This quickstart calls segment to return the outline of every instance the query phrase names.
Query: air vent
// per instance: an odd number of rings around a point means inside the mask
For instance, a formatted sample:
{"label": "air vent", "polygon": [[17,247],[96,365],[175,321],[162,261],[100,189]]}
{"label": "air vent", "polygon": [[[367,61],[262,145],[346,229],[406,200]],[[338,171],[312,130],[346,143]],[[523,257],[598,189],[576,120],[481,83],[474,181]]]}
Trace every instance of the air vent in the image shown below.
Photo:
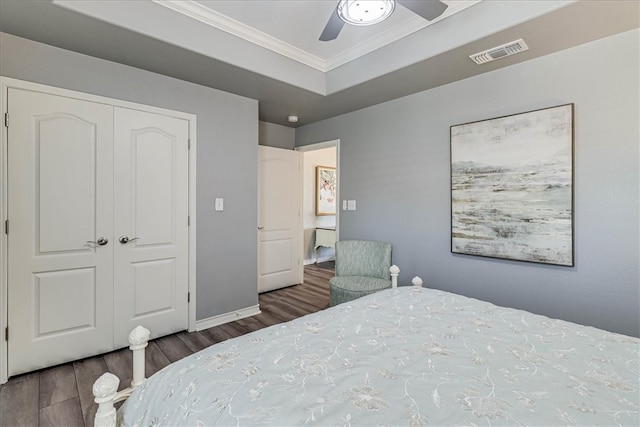
{"label": "air vent", "polygon": [[477,64],[483,64],[489,62],[508,56],[523,52],[529,49],[523,39],[520,39],[515,41],[471,55],[470,58]]}

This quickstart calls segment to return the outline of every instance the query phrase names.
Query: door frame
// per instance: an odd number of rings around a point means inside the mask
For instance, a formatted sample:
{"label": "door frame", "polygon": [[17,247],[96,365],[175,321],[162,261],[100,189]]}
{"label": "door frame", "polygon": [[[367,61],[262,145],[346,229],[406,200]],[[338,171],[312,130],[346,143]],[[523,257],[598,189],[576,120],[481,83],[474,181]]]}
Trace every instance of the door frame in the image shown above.
{"label": "door frame", "polygon": [[8,343],[5,337],[5,329],[8,325],[8,275],[7,271],[8,261],[8,255],[7,250],[8,238],[4,228],[8,217],[7,195],[8,189],[8,128],[5,124],[5,120],[8,109],[8,92],[9,88],[40,92],[44,93],[114,106],[160,114],[187,120],[189,124],[189,139],[188,206],[189,216],[188,239],[188,290],[190,297],[188,304],[188,331],[195,331],[196,321],[196,209],[196,165],[197,151],[196,122],[197,116],[194,114],[182,112],[101,96],[0,76],[0,116],[2,120],[2,133],[0,149],[0,213],[1,217],[0,244],[0,263],[2,267],[0,277],[0,385],[8,381]]}
{"label": "door frame", "polygon": [[[341,182],[340,174],[341,170],[340,163],[340,139],[336,139],[332,140],[324,141],[296,147],[293,149],[300,152],[305,152],[314,151],[326,148],[336,147],[336,177],[338,184],[336,195],[337,202],[336,207],[336,240],[339,240],[340,226],[339,228],[340,217],[340,213],[342,206],[340,195],[341,191]],[[304,260],[304,249],[303,247],[301,256]],[[304,224],[303,226],[303,237],[304,235]],[[303,161],[304,163],[304,156]]]}

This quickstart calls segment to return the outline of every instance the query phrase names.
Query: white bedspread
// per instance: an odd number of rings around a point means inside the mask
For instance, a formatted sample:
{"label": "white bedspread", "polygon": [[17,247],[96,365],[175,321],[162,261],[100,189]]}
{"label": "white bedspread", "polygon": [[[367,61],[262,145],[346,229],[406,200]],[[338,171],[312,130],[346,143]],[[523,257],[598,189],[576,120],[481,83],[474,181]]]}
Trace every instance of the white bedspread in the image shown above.
{"label": "white bedspread", "polygon": [[608,425],[640,426],[639,399],[640,340],[496,305],[444,292],[419,288],[403,287],[378,293],[321,312],[220,343],[173,364],[150,378],[127,400],[119,412],[119,422],[127,426],[176,425],[204,426],[217,425],[470,425]]}

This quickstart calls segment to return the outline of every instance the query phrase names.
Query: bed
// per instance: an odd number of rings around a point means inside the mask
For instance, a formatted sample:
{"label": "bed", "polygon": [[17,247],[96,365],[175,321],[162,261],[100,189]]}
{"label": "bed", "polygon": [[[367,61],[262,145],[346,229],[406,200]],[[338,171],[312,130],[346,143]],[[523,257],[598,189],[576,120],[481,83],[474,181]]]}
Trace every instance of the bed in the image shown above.
{"label": "bed", "polygon": [[[323,311],[222,342],[172,364],[136,386],[117,414],[118,426],[177,425],[205,426],[220,425],[367,425],[640,425],[639,389],[640,347],[639,339],[508,308],[446,292],[414,286],[405,286],[379,292]],[[96,424],[110,423],[114,412],[105,418],[96,417]],[[113,408],[106,403],[97,410],[103,415]],[[101,399],[116,390],[105,390],[103,384]]]}

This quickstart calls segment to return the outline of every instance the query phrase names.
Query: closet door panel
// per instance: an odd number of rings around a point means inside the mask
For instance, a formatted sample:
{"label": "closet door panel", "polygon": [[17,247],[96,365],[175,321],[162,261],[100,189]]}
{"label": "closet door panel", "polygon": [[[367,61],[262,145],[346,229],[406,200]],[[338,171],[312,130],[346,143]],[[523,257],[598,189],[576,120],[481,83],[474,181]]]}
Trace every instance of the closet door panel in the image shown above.
{"label": "closet door panel", "polygon": [[[8,214],[10,226],[8,237],[8,322],[10,329],[8,361],[9,376],[111,350],[113,330],[113,245],[112,241],[113,213],[113,107],[50,94],[11,88],[8,93],[11,121],[8,131]],[[103,245],[95,243],[101,238],[106,239]]]}
{"label": "closet door panel", "polygon": [[173,310],[175,304],[174,285],[176,281],[175,263],[175,259],[161,259],[149,261],[139,262],[132,264],[133,272],[133,286],[135,289],[135,299],[134,316],[138,317],[150,314]]}
{"label": "closet door panel", "polygon": [[176,176],[175,163],[179,141],[177,135],[169,134],[161,128],[155,126],[141,129],[131,130],[130,141],[130,149],[131,157],[129,161],[131,168],[132,179],[130,183],[132,199],[133,226],[139,235],[146,236],[138,244],[149,248],[157,246],[174,244],[175,238],[175,219],[176,212],[173,205],[176,200],[176,191],[175,184]]}
{"label": "closet door panel", "polygon": [[153,338],[186,329],[188,325],[188,227],[188,121],[173,117],[117,107],[115,114],[116,127],[115,136],[115,171],[116,195],[115,232],[118,238],[115,250],[115,280],[114,284],[116,304],[115,343],[116,347],[127,345],[127,336],[130,330],[139,324],[150,329]]}
{"label": "closet door panel", "polygon": [[40,254],[64,251],[83,251],[88,249],[83,237],[95,235],[95,225],[97,192],[96,183],[97,177],[95,125],[74,115],[62,114],[52,114],[35,119],[35,127],[38,137],[36,152],[37,187],[36,212],[38,223],[38,248]]}

